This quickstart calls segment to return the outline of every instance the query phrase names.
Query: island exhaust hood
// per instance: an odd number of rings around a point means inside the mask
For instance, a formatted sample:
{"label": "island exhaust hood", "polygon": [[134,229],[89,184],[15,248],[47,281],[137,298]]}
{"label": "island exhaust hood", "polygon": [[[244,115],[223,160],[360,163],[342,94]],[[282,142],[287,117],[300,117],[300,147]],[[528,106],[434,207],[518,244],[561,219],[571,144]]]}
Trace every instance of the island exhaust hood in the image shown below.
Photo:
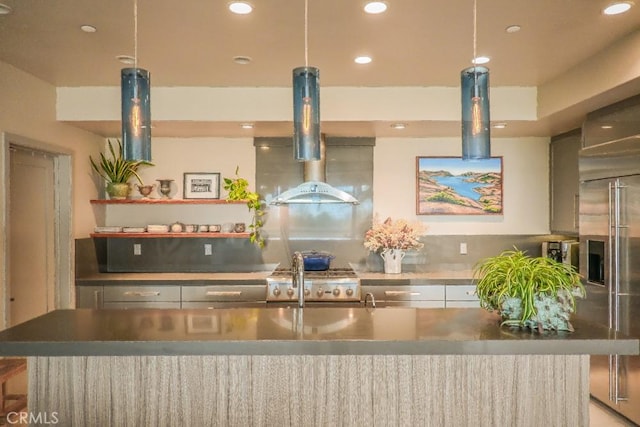
{"label": "island exhaust hood", "polygon": [[359,201],[351,195],[326,183],[326,170],[325,141],[324,134],[321,138],[321,160],[304,162],[304,182],[294,188],[288,190],[273,198],[270,204],[274,205],[295,204],[327,204],[331,203],[336,204],[340,203],[358,205]]}

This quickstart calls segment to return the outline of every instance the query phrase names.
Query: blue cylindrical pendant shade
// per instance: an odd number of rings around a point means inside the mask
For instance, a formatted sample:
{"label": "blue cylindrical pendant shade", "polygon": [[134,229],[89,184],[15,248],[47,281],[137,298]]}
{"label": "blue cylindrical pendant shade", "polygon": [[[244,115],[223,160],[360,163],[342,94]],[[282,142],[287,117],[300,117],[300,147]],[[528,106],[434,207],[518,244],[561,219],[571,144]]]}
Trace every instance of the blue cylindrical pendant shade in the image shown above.
{"label": "blue cylindrical pendant shade", "polygon": [[294,139],[293,143],[294,151],[294,158],[299,161],[321,160],[320,139],[319,77],[319,70],[314,67],[300,67],[293,70],[293,97],[294,119]]}
{"label": "blue cylindrical pendant shade", "polygon": [[461,72],[461,94],[462,116],[462,160],[476,160],[487,159],[491,157],[490,146],[490,117],[489,94],[489,70],[485,67],[474,66],[466,69]]}
{"label": "blue cylindrical pendant shade", "polygon": [[151,160],[151,125],[150,102],[150,73],[146,70],[138,68],[123,68],[121,72],[122,138],[123,138],[124,156],[126,160]]}

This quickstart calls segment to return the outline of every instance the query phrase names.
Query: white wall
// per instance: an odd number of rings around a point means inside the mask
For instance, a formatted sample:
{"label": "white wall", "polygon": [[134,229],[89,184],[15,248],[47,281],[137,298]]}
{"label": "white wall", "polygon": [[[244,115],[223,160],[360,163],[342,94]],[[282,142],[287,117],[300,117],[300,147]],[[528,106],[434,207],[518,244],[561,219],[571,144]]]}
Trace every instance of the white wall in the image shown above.
{"label": "white wall", "polygon": [[492,156],[503,156],[503,215],[471,216],[466,215],[448,216],[434,216],[416,215],[416,156],[460,156],[461,146],[460,138],[428,138],[422,139],[378,138],[374,153],[374,212],[383,218],[389,217],[423,221],[428,226],[427,235],[527,234],[549,234],[549,223],[548,138],[492,138]]}

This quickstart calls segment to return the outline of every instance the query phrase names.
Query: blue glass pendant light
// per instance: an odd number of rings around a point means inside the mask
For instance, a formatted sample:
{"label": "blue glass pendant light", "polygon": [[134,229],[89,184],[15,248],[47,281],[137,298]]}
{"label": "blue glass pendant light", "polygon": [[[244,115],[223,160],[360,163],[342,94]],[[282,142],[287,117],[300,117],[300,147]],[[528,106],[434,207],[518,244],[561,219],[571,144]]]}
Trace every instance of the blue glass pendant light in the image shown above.
{"label": "blue glass pendant light", "polygon": [[321,160],[320,137],[319,78],[319,69],[308,66],[308,0],[305,0],[305,66],[293,69],[293,102],[294,116],[293,120],[294,128],[293,142],[294,158],[299,161],[308,161]]}
{"label": "blue glass pendant light", "polygon": [[474,66],[461,71],[461,81],[462,95],[461,99],[462,111],[462,156],[463,160],[474,160],[487,159],[491,157],[490,148],[490,133],[489,78],[489,70],[484,67]]}
{"label": "blue glass pendant light", "polygon": [[121,72],[122,129],[124,153],[125,159],[130,160],[151,160],[151,129],[150,106],[150,75],[148,71],[140,68],[123,68]]}
{"label": "blue glass pendant light", "polygon": [[473,48],[474,66],[463,70],[461,74],[461,100],[462,112],[461,116],[462,134],[462,160],[482,160],[491,158],[490,145],[490,116],[489,93],[489,72],[488,68],[475,65],[476,57],[476,34],[477,0],[474,0],[474,9]]}
{"label": "blue glass pendant light", "polygon": [[320,160],[321,156],[320,145],[320,125],[319,102],[319,70],[314,67],[298,67],[293,70],[293,97],[294,119],[294,156],[296,160],[303,161]]}
{"label": "blue glass pendant light", "polygon": [[122,134],[125,160],[140,160],[151,161],[151,125],[150,102],[150,73],[146,70],[137,67],[137,37],[138,33],[137,26],[137,0],[134,0],[134,67],[121,69],[121,100],[122,122]]}

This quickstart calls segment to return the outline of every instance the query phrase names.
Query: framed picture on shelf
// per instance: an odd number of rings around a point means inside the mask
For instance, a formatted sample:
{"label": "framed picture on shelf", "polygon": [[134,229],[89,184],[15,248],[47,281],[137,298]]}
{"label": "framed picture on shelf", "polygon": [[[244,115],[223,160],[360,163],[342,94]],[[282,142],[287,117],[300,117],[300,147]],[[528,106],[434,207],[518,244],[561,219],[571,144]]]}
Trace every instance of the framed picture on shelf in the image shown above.
{"label": "framed picture on shelf", "polygon": [[502,157],[494,157],[481,161],[464,161],[459,157],[416,157],[416,214],[421,215],[501,215],[503,211],[503,199],[502,192],[503,174]]}
{"label": "framed picture on shelf", "polygon": [[220,199],[220,173],[198,173],[190,172],[188,173],[184,173],[184,188],[183,195],[184,199]]}

